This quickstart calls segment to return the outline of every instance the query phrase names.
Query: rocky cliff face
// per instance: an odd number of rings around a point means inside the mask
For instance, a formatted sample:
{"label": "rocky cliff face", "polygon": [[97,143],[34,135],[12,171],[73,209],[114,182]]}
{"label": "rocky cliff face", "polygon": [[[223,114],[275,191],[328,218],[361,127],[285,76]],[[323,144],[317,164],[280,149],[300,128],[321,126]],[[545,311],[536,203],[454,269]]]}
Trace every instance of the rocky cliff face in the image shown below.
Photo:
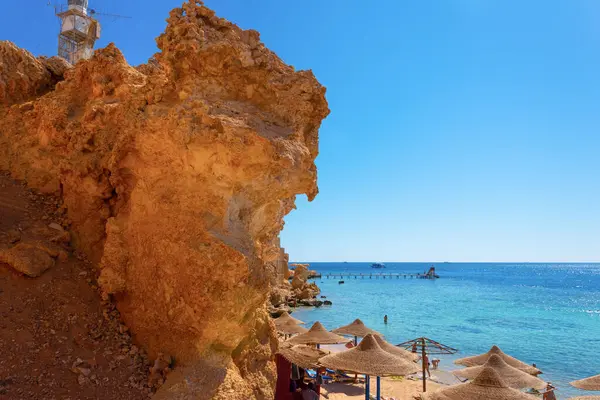
{"label": "rocky cliff face", "polygon": [[19,48],[7,41],[0,41],[0,105],[9,105],[29,100],[41,95],[53,89],[54,85],[61,79],[64,73],[70,66],[64,59],[57,57],[53,57],[48,59],[44,57],[37,59],[30,53]]}
{"label": "rocky cliff face", "polygon": [[[270,304],[269,311],[274,318],[286,311],[290,313],[291,307],[304,306],[315,306],[320,307],[324,302],[315,298],[321,293],[316,283],[309,281],[309,277],[314,277],[319,274],[315,271],[310,271],[307,264],[291,264],[296,268],[293,270],[288,270],[287,254],[284,259],[286,260],[285,265],[286,270],[277,274],[277,278],[284,276],[285,280],[280,280],[273,285],[270,296]],[[328,302],[330,306],[332,302]]]}
{"label": "rocky cliff face", "polygon": [[68,217],[62,223],[71,231],[72,243],[100,266],[100,283],[106,294],[114,296],[121,314],[138,342],[155,356],[172,357],[178,367],[159,394],[159,398],[271,399],[275,373],[270,358],[276,344],[265,306],[271,285],[284,279],[278,235],[283,226],[283,218],[294,206],[295,195],[306,193],[311,200],[317,193],[315,160],[318,150],[318,130],[328,111],[323,88],[309,71],[296,71],[263,46],[256,31],[244,31],[216,15],[197,1],[190,1],[171,12],[166,31],[156,40],[161,51],[146,64],[132,68],[113,44],[70,69],[54,60],[38,59],[6,42],[0,43],[0,145],[0,169],[8,170],[17,178],[26,180],[31,187],[61,195]]}

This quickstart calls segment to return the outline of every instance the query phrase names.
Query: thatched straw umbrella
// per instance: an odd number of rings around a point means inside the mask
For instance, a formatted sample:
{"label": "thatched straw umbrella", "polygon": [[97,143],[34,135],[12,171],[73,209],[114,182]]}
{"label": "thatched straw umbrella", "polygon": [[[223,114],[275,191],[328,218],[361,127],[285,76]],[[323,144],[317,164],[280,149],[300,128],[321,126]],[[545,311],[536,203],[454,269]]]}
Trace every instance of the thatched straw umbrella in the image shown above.
{"label": "thatched straw umbrella", "polygon": [[365,325],[360,319],[356,319],[350,324],[333,330],[332,332],[341,335],[347,335],[354,336],[355,345],[357,345],[357,337],[364,337],[369,334],[376,335],[381,335],[381,334],[365,326]]}
{"label": "thatched straw umbrella", "polygon": [[416,364],[405,359],[391,354],[381,348],[373,335],[367,335],[358,346],[342,352],[331,354],[320,359],[320,364],[329,368],[358,373],[375,376],[398,375],[406,375],[414,373],[419,370]]}
{"label": "thatched straw umbrella", "polygon": [[300,334],[308,332],[308,329],[305,328],[289,320],[287,322],[279,324],[276,325],[276,331],[286,334],[284,335]]}
{"label": "thatched straw umbrella", "polygon": [[496,370],[504,382],[510,387],[517,389],[531,388],[538,389],[545,389],[548,383],[523,371],[508,365],[501,357],[496,354],[492,354],[485,364],[481,366],[469,367],[461,370],[453,371],[453,374],[459,377],[470,379],[475,379],[486,367],[490,367]]}
{"label": "thatched straw umbrella", "polygon": [[517,359],[511,356],[504,353],[498,346],[494,345],[488,352],[480,355],[469,357],[463,358],[455,361],[454,363],[459,365],[463,365],[468,367],[484,365],[491,355],[496,354],[498,355],[509,365],[525,372],[532,375],[537,375],[542,373],[540,370]]}
{"label": "thatched straw umbrella", "polygon": [[585,390],[600,391],[600,375],[595,375],[597,376],[594,376],[579,380],[571,382],[569,383],[573,386],[577,388]]}
{"label": "thatched straw umbrella", "polygon": [[[280,343],[280,347],[275,358],[277,371],[277,377],[275,389],[275,399],[288,398],[289,393],[292,369],[294,364],[301,368],[305,369],[314,368],[318,370],[318,360],[329,353],[328,351],[317,349],[315,347],[307,345],[291,345],[288,343]],[[320,385],[317,385],[317,390],[319,393]]]}
{"label": "thatched straw umbrella", "polygon": [[522,400],[531,400],[538,399],[534,396],[530,395],[509,387],[501,379],[497,371],[490,367],[485,367],[477,377],[472,382],[451,386],[432,393],[423,394],[421,399],[428,400]]}
{"label": "thatched straw umbrella", "polygon": [[[333,333],[326,330],[321,323],[317,321],[313,325],[308,332],[302,333],[287,340],[285,343],[293,345],[301,344],[310,345],[316,345],[318,349],[321,344],[334,344],[347,343],[348,339]],[[319,376],[319,372],[317,369],[317,379]]]}
{"label": "thatched straw umbrella", "polygon": [[274,319],[275,326],[276,325],[281,324],[285,324],[289,322],[291,322],[297,324],[304,324],[304,322],[293,317],[286,311],[284,311],[278,318]]}
{"label": "thatched straw umbrella", "polygon": [[415,353],[410,352],[402,348],[396,346],[386,341],[379,335],[374,335],[377,342],[382,349],[392,354],[406,359],[409,361],[415,361],[420,357]]}
{"label": "thatched straw umbrella", "polygon": [[319,359],[329,354],[329,351],[318,349],[308,345],[285,345],[281,347],[277,353],[282,356],[291,363],[295,364],[304,369],[318,368]]}
{"label": "thatched straw umbrella", "polygon": [[349,340],[343,337],[333,333],[326,330],[321,323],[317,321],[313,325],[308,332],[300,334],[287,340],[288,343],[293,344],[308,344],[312,345],[329,344],[334,344],[347,343]]}
{"label": "thatched straw umbrella", "polygon": [[[369,328],[359,319],[355,319],[352,323],[333,330],[332,332],[337,334],[354,336],[354,345],[357,346],[358,344],[358,337],[364,337],[369,334],[376,335],[382,335],[376,331]],[[357,375],[355,375],[355,383],[357,380]]]}
{"label": "thatched straw umbrella", "polygon": [[393,355],[382,349],[377,342],[374,336],[369,334],[361,342],[358,346],[342,352],[329,355],[320,359],[320,364],[329,368],[362,374],[366,375],[365,379],[366,385],[365,389],[367,394],[369,390],[369,375],[377,376],[377,399],[380,400],[380,376],[391,375],[408,375],[417,372],[419,369],[416,364],[398,356]]}

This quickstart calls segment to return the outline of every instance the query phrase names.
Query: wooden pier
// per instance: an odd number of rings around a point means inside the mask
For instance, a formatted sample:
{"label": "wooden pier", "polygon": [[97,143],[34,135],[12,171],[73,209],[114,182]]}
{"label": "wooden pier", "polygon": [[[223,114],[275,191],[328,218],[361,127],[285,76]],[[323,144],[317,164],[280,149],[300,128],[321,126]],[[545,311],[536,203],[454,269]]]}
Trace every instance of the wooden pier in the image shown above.
{"label": "wooden pier", "polygon": [[331,273],[325,274],[322,276],[331,279],[398,279],[435,279],[439,278],[438,276],[430,273],[426,274],[416,273],[345,273]]}

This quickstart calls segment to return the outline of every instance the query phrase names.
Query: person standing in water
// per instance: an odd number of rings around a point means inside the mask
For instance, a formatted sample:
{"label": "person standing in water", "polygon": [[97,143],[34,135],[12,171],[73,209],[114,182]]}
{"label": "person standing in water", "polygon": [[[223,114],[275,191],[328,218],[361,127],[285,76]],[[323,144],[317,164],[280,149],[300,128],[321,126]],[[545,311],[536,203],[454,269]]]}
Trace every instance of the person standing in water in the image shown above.
{"label": "person standing in water", "polygon": [[387,324],[388,322],[388,317],[386,314],[384,317],[384,324]]}
{"label": "person standing in water", "polygon": [[428,356],[425,352],[424,358],[424,362],[425,370],[430,378],[431,378],[430,367],[430,361]]}

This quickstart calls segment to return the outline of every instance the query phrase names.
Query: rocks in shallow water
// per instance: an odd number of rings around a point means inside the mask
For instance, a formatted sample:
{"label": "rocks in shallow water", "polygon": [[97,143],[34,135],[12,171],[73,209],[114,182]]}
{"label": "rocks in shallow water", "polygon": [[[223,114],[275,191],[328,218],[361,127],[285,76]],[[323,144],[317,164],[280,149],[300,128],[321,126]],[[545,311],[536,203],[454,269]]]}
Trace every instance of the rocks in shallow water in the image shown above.
{"label": "rocks in shallow water", "polygon": [[317,298],[313,298],[311,299],[303,300],[299,300],[297,303],[298,305],[305,306],[319,307],[323,305],[324,303],[325,302],[315,299]]}
{"label": "rocks in shallow water", "polygon": [[320,307],[324,305],[328,306],[332,305],[332,302],[328,300],[319,300],[315,297],[312,298],[297,300],[295,304],[301,306]]}
{"label": "rocks in shallow water", "polygon": [[304,300],[314,298],[320,293],[320,290],[315,283],[310,283],[310,284],[305,282],[303,287],[300,289],[296,289],[293,293],[295,298],[299,300]]}
{"label": "rocks in shallow water", "polygon": [[[272,315],[276,315],[273,308],[283,304],[282,299],[289,307],[306,306],[319,307],[323,305],[324,301],[317,300],[317,296],[321,293],[319,287],[314,283],[309,283],[308,280],[311,274],[317,272],[308,270],[307,265],[302,264],[298,264],[293,272],[293,277],[290,283],[287,281],[283,284],[272,289],[270,297],[271,303],[271,307],[269,311]],[[325,299],[325,296],[320,297]]]}
{"label": "rocks in shallow water", "polygon": [[296,296],[299,300],[304,300],[314,298],[312,290],[310,288],[306,287]]}

